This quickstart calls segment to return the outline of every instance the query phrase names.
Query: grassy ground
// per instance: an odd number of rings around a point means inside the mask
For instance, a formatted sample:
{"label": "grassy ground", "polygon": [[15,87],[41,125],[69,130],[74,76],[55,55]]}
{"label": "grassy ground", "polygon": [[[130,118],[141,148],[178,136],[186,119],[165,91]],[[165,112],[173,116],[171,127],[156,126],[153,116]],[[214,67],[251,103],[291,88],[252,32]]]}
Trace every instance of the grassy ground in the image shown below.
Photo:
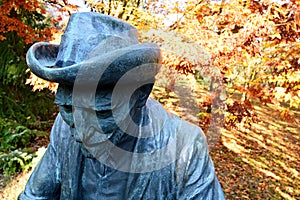
{"label": "grassy ground", "polygon": [[[227,199],[286,199],[293,200],[300,199],[300,128],[298,125],[300,122],[300,115],[299,111],[293,111],[295,121],[291,122],[284,121],[279,111],[279,107],[272,105],[264,105],[256,102],[255,109],[257,114],[258,122],[253,123],[251,127],[239,126],[237,128],[230,130],[223,129],[220,137],[218,141],[211,150],[211,155],[215,164],[216,172],[225,193]],[[168,93],[164,88],[155,87],[153,96],[161,102],[168,109],[172,110],[179,115],[193,122],[197,120],[196,112],[200,111],[193,108],[193,104],[201,104],[200,99],[205,99],[208,94],[204,92],[194,96],[190,94],[186,94],[187,99],[184,105],[180,106],[178,98],[175,93]],[[31,171],[17,176],[6,187],[1,189],[0,194],[0,199],[16,199],[17,195],[22,191]],[[43,148],[40,152],[44,152]]]}

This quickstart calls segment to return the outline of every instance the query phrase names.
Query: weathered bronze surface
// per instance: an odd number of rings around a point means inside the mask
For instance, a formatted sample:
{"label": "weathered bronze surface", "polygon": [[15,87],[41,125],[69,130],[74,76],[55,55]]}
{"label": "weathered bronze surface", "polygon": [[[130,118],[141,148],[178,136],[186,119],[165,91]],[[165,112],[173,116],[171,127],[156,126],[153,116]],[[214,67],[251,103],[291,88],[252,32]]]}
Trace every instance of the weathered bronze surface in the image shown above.
{"label": "weathered bronze surface", "polygon": [[156,75],[160,67],[160,49],[154,44],[139,44],[137,38],[137,32],[134,27],[120,20],[104,15],[93,13],[77,13],[72,15],[60,45],[55,45],[47,43],[37,43],[30,48],[27,55],[28,64],[33,73],[47,80],[58,82],[59,86],[56,96],[55,103],[60,106],[60,112],[53,126],[50,137],[50,143],[44,156],[33,172],[23,193],[18,198],[22,200],[29,199],[84,199],[88,200],[127,199],[188,199],[225,199],[220,185],[216,177],[213,164],[209,156],[206,140],[200,128],[184,121],[174,115],[169,113],[156,101],[148,97],[152,89]]}

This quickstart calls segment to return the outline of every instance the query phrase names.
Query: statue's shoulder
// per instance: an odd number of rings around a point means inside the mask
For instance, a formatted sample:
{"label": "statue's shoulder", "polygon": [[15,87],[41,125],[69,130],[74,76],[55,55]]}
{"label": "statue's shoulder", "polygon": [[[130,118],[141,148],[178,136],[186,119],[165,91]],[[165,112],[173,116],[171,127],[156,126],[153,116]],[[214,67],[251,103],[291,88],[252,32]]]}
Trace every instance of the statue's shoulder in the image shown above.
{"label": "statue's shoulder", "polygon": [[[185,145],[184,146],[188,145],[192,145],[190,146],[201,144],[201,148],[206,148],[207,144],[206,136],[200,127],[193,124],[182,119],[175,114],[168,111],[158,102],[157,101],[150,98],[149,98],[147,102],[147,106],[151,109],[153,113],[156,113],[156,118],[153,120],[160,121],[156,123],[160,124],[160,128],[161,127],[175,133],[174,137],[175,136],[178,143],[183,143],[179,146]],[[174,134],[169,134],[172,135]]]}
{"label": "statue's shoulder", "polygon": [[192,138],[199,139],[202,141],[206,140],[205,134],[204,133],[200,127],[196,125],[181,119],[182,120],[181,125],[181,127],[179,129],[190,137]]}

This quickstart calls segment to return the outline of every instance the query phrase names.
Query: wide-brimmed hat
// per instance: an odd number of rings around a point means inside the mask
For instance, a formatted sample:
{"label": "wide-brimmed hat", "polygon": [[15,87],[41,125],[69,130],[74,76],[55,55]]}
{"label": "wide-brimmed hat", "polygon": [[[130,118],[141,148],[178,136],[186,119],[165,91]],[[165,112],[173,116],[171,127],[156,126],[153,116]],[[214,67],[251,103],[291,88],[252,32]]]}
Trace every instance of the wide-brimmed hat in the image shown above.
{"label": "wide-brimmed hat", "polygon": [[[32,72],[41,78],[54,82],[66,84],[74,84],[79,68],[83,67],[92,73],[95,66],[88,63],[89,58],[94,61],[96,56],[99,58],[97,64],[102,64],[106,65],[110,62],[115,67],[109,67],[111,74],[122,74],[137,66],[136,64],[156,63],[160,63],[160,51],[156,44],[150,43],[139,44],[136,29],[131,25],[120,20],[106,15],[95,13],[80,12],[71,15],[68,25],[59,45],[42,42],[34,44],[29,50],[27,54],[27,63]],[[111,77],[109,77],[108,83],[113,82]]]}
{"label": "wide-brimmed hat", "polygon": [[36,43],[28,50],[27,57],[27,63],[31,71],[37,76],[46,80],[59,83],[59,85],[56,102],[61,105],[67,104],[71,104],[70,94],[75,83],[80,86],[88,86],[96,82],[100,82],[101,87],[108,88],[114,87],[121,77],[130,71],[133,72],[124,82],[130,84],[137,82],[146,82],[154,78],[159,69],[161,60],[159,47],[155,44],[151,43],[147,43],[139,44],[138,39],[137,30],[131,25],[113,17],[97,13],[83,12],[72,14],[62,38],[61,43],[57,45],[45,42],[40,42]]}

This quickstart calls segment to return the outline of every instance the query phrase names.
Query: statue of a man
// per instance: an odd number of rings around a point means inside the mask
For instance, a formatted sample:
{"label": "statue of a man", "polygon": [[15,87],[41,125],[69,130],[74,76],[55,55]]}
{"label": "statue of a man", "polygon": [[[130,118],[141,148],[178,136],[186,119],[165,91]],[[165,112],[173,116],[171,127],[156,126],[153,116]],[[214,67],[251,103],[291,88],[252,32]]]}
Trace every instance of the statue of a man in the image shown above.
{"label": "statue of a man", "polygon": [[189,199],[224,199],[223,192],[215,174],[214,167],[208,152],[206,140],[200,128],[184,121],[174,115],[169,113],[156,101],[148,97],[152,89],[155,77],[160,67],[160,49],[154,44],[142,44],[138,43],[137,31],[134,27],[122,21],[109,16],[93,13],[76,13],[71,16],[60,45],[56,45],[42,42],[34,44],[29,50],[27,56],[27,61],[31,71],[41,78],[59,83],[55,103],[59,105],[60,111],[53,126],[50,137],[50,143],[44,156],[34,170],[23,192],[18,198],[22,200],[45,199],[84,199],[88,200],[111,199],[117,200],[122,199]]}

